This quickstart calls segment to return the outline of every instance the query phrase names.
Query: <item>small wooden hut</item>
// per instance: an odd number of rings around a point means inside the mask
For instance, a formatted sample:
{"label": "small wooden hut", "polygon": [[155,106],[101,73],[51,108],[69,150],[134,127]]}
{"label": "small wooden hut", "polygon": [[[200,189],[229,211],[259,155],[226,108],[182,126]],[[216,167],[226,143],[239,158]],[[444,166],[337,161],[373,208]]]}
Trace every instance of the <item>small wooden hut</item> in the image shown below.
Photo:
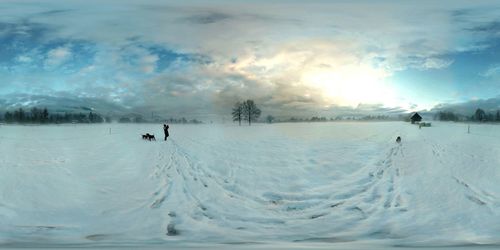
{"label": "small wooden hut", "polygon": [[422,118],[416,111],[410,118],[410,120],[412,124],[420,122],[422,119]]}

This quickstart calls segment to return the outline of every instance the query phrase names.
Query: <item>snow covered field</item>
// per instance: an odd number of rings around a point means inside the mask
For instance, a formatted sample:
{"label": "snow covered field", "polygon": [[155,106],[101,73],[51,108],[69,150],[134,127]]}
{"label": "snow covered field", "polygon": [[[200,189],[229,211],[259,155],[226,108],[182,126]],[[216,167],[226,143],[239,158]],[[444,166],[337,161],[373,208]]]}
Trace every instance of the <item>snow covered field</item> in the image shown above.
{"label": "snow covered field", "polygon": [[[253,127],[228,125],[171,125],[169,142],[162,141],[161,124],[120,125],[0,126],[0,246],[182,246],[210,246],[232,248],[347,248],[401,246],[454,246],[500,244],[500,125],[471,125],[471,134],[467,134],[467,125],[460,123],[434,123],[432,128],[421,128],[404,122],[340,123],[257,124]],[[153,132],[159,141],[151,142],[140,140],[140,133]],[[399,134],[403,140],[399,146],[394,141]]]}

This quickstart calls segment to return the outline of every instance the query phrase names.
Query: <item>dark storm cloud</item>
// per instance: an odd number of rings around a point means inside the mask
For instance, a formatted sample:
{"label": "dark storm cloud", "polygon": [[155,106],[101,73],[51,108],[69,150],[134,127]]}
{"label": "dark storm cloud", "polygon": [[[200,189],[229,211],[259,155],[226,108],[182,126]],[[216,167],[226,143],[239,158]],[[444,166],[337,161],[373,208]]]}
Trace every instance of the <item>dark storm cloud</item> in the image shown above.
{"label": "dark storm cloud", "polygon": [[80,98],[69,93],[58,93],[52,96],[46,95],[16,94],[11,94],[0,97],[0,103],[3,109],[11,109],[24,108],[32,106],[43,107],[50,109],[53,112],[82,112],[95,111],[105,113],[111,111],[117,114],[123,114],[131,111],[115,103],[98,98]]}
{"label": "dark storm cloud", "polygon": [[500,110],[500,96],[492,98],[472,100],[464,102],[458,103],[444,103],[436,105],[431,111],[433,112],[444,111],[451,111],[459,113],[465,115],[469,115],[473,113],[476,109],[480,108],[488,112],[495,112]]}
{"label": "dark storm cloud", "polygon": [[24,20],[19,21],[11,22],[0,22],[0,39],[2,39],[2,44],[7,43],[12,46],[14,42],[19,43],[19,47],[27,43],[33,44],[41,42],[47,39],[50,35],[54,34],[55,28],[39,23],[32,22]]}
{"label": "dark storm cloud", "polygon": [[197,14],[182,18],[181,20],[189,22],[195,24],[211,24],[222,21],[232,18],[230,15],[222,13],[213,12],[211,13],[203,13]]}
{"label": "dark storm cloud", "polygon": [[32,16],[53,16],[66,13],[73,11],[74,10],[68,9],[54,9],[56,10],[43,11],[35,14]]}
{"label": "dark storm cloud", "polygon": [[466,29],[469,31],[476,32],[474,33],[479,33],[490,36],[492,35],[496,36],[500,35],[500,21],[493,21],[495,22],[486,23],[470,28]]}

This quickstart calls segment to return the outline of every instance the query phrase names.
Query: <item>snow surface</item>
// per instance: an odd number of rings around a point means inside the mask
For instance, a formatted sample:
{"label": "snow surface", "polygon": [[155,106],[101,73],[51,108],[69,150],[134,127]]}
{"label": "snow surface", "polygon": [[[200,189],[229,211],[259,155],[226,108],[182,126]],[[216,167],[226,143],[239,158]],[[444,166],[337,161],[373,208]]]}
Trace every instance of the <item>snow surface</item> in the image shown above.
{"label": "snow surface", "polygon": [[[171,125],[169,142],[162,141],[162,126],[149,124],[131,125],[112,124],[98,125],[25,126],[0,125],[0,246],[197,246],[217,246],[253,248],[305,247],[324,248],[357,246],[372,249],[376,246],[441,246],[494,245],[500,243],[500,126],[473,124],[469,135],[465,123],[433,123],[433,127],[423,128],[403,122],[385,122],[357,123],[340,122],[334,123],[260,124],[251,127],[230,125]],[[156,134],[158,142],[143,141],[139,135],[147,132]],[[401,145],[394,142],[399,134],[402,138]]]}

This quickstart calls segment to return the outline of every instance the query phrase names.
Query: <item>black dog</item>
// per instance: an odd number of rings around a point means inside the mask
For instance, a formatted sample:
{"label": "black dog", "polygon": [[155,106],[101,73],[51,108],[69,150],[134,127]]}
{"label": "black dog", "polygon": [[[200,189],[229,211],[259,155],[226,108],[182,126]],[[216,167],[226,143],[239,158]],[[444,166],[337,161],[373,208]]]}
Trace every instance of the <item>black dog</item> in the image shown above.
{"label": "black dog", "polygon": [[149,139],[148,137],[149,141],[153,140],[156,141],[156,139],[154,135],[149,135]]}
{"label": "black dog", "polygon": [[401,138],[399,135],[396,140],[397,143],[401,143]]}
{"label": "black dog", "polygon": [[145,140],[149,140],[149,141],[153,140],[156,141],[156,139],[154,135],[148,133],[144,135],[142,135],[142,139]]}

